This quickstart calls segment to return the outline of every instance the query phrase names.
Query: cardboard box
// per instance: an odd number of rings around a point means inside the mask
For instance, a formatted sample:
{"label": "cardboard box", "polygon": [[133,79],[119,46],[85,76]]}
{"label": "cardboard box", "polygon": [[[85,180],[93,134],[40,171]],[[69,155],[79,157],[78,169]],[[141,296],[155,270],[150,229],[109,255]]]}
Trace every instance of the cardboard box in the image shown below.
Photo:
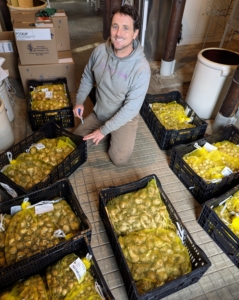
{"label": "cardboard box", "polygon": [[52,22],[45,24],[39,24],[35,25],[35,23],[23,22],[18,23],[14,22],[13,26],[16,42],[20,60],[22,65],[39,64],[49,64],[58,62],[58,58],[56,44],[56,39],[55,30],[54,26]]}
{"label": "cardboard box", "polygon": [[35,22],[35,12],[30,12],[32,11],[26,12],[28,11],[24,11],[18,10],[20,11],[15,10],[17,11],[12,11],[11,16],[11,21],[13,25],[15,21],[17,23],[22,22]]}
{"label": "cardboard box", "polygon": [[70,41],[68,23],[68,18],[65,13],[66,12],[63,9],[59,10],[47,20],[40,17],[35,17],[35,13],[29,12],[16,11],[12,13],[11,18],[12,24],[22,22],[26,22],[42,24],[48,24],[52,22],[54,26],[55,30],[56,38],[56,43],[57,51],[66,51],[71,49],[70,46]]}
{"label": "cardboard box", "polygon": [[64,51],[69,50],[71,49],[70,45],[70,41],[68,25],[68,18],[66,15],[64,10],[57,10],[57,12],[55,14],[51,16],[51,19],[54,25],[56,35],[57,51]]}
{"label": "cardboard box", "polygon": [[76,92],[76,83],[75,68],[75,64],[72,57],[71,51],[63,51],[58,53],[58,62],[54,64],[34,65],[21,65],[20,62],[18,66],[20,73],[21,79],[25,94],[28,95],[28,91],[27,80],[50,80],[59,78],[64,77],[67,79],[67,85],[70,92]]}
{"label": "cardboard box", "polygon": [[2,67],[4,70],[8,70],[10,79],[11,78],[19,78],[20,76],[18,66],[18,55],[15,42],[14,33],[11,31],[2,31],[4,32],[0,32],[0,57],[1,57],[5,58],[5,62],[3,63]]}

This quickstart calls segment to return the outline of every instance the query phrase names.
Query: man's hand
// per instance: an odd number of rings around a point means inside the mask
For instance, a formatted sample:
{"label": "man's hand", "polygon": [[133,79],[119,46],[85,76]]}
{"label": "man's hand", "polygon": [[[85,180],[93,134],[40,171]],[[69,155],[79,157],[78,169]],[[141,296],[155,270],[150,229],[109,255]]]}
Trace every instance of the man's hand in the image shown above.
{"label": "man's hand", "polygon": [[[81,115],[82,118],[84,110],[84,106],[80,104],[76,104],[74,108],[73,109],[74,116],[80,118]],[[80,114],[79,113],[78,109],[79,110],[80,108]]]}
{"label": "man's hand", "polygon": [[83,140],[87,140],[92,139],[94,144],[98,145],[98,144],[104,137],[104,136],[100,131],[100,129],[95,130],[93,133],[86,135],[83,139]]}

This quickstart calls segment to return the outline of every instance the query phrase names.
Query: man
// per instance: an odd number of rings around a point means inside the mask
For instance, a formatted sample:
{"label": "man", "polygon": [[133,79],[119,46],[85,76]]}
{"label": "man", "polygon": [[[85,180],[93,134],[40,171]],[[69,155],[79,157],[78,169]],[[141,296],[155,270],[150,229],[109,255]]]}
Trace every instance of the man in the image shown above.
{"label": "man", "polygon": [[142,47],[137,39],[139,30],[140,20],[139,16],[135,8],[129,5],[124,5],[113,10],[112,15],[111,32],[110,37],[105,44],[102,44],[95,48],[84,71],[76,98],[76,104],[73,110],[75,117],[83,117],[84,108],[83,104],[93,87],[96,86],[96,102],[92,113],[84,119],[84,124],[80,124],[73,133],[85,137],[82,139],[92,142],[97,145],[106,135],[111,134],[109,151],[108,152],[110,158],[116,166],[121,166],[127,163],[133,151],[138,123],[139,113],[141,107],[148,89],[151,74],[149,65],[145,57]]}

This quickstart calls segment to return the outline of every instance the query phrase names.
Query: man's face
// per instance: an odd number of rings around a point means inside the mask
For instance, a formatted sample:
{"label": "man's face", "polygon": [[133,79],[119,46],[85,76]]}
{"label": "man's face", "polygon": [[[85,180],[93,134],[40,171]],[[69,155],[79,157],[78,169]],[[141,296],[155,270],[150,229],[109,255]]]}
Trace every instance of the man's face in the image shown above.
{"label": "man's face", "polygon": [[114,51],[117,56],[119,57],[123,57],[127,56],[132,52],[133,48],[132,41],[136,38],[138,34],[138,30],[134,30],[133,24],[133,20],[130,16],[121,14],[120,13],[116,13],[113,18],[112,20],[111,29],[111,41],[114,47]]}

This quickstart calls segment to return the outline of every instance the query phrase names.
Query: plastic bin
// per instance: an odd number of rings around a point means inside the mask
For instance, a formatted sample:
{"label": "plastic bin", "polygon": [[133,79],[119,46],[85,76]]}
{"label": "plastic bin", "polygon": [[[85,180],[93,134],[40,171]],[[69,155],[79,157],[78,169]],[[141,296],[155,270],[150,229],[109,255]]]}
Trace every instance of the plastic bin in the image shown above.
{"label": "plastic bin", "polygon": [[[6,201],[0,203],[0,214],[10,214],[11,210],[11,207],[21,205],[24,199],[28,196],[29,201],[32,205],[41,201],[46,200],[51,200],[57,197],[64,197],[67,202],[79,220],[81,224],[80,231],[71,238],[43,251],[42,251],[9,266],[0,268],[0,289],[12,283],[16,280],[26,276],[29,272],[33,272],[34,270],[46,265],[48,261],[53,259],[59,253],[73,249],[78,240],[80,235],[85,235],[90,242],[91,238],[92,230],[91,224],[83,211],[80,205],[78,200],[75,195],[71,185],[68,179],[63,179],[58,181],[52,185],[46,188]],[[27,270],[26,264],[31,270]]]}
{"label": "plastic bin", "polygon": [[[187,143],[203,137],[207,128],[207,123],[203,120],[201,120],[183,99],[178,91],[174,91],[166,94],[161,94],[153,95],[147,94],[144,102],[141,108],[140,113],[148,127],[158,145],[160,149],[165,150],[170,148],[175,145]],[[174,101],[181,105],[182,105],[187,112],[188,112],[187,116],[193,118],[192,124],[196,126],[195,128],[189,128],[181,130],[167,130],[160,122],[152,110],[149,104],[158,103],[167,103]]]}
{"label": "plastic bin", "polygon": [[[73,106],[71,101],[66,78],[59,78],[55,80],[46,80],[42,81],[30,80],[28,82],[29,95],[28,102],[28,115],[30,124],[33,132],[39,129],[46,123],[51,121],[64,128],[71,128],[75,126],[74,119],[73,110]],[[44,111],[32,110],[31,105],[31,93],[36,87],[41,86],[46,84],[50,85],[57,84],[63,84],[65,88],[67,96],[69,100],[69,106],[61,109],[49,110]]]}
{"label": "plastic bin", "polygon": [[[124,282],[127,294],[129,299],[134,300],[138,299],[143,300],[160,299],[184,288],[198,281],[208,269],[212,265],[203,251],[193,240],[177,213],[173,206],[164,192],[156,175],[152,174],[137,181],[124,185],[109,188],[102,190],[99,195],[99,212],[102,219],[115,256]],[[112,224],[108,216],[106,208],[107,203],[114,198],[120,195],[138,190],[147,187],[148,182],[154,178],[160,191],[161,197],[168,210],[170,217],[175,225],[177,221],[183,230],[184,228],[186,237],[184,243],[189,253],[192,265],[192,272],[191,272],[148,292],[142,295],[138,293],[136,286],[128,266],[122,251]]]}
{"label": "plastic bin", "polygon": [[214,119],[219,110],[226,95],[234,73],[239,63],[239,53],[231,50],[219,48],[208,48],[200,51],[197,57],[197,61],[186,98],[186,102],[190,105],[200,118],[209,119]]}
{"label": "plastic bin", "polygon": [[[170,162],[170,167],[175,174],[201,205],[211,198],[219,196],[226,192],[237,184],[239,177],[239,173],[233,173],[230,175],[223,178],[220,182],[214,183],[208,183],[194,172],[188,164],[184,161],[182,157],[186,154],[191,152],[196,149],[194,146],[195,143],[191,143],[184,145],[179,145],[172,148]],[[233,125],[229,125],[222,130],[207,137],[196,141],[201,147],[207,142],[212,144],[216,142],[227,140],[237,145],[239,142],[239,129]]]}
{"label": "plastic bin", "polygon": [[91,273],[101,287],[104,296],[106,300],[115,300],[105,281],[101,271],[94,256],[92,249],[85,235],[80,235],[78,239],[67,243],[65,246],[60,249],[55,249],[55,251],[49,254],[48,253],[44,256],[40,257],[34,262],[29,260],[19,268],[14,268],[4,275],[5,274],[1,273],[0,290],[4,290],[5,288],[14,284],[19,280],[24,280],[31,276],[38,274],[43,275],[48,267],[61,259],[65,256],[69,254],[74,253],[80,257],[85,257],[88,253],[92,256],[92,260]]}
{"label": "plastic bin", "polygon": [[205,231],[222,250],[235,265],[239,268],[239,239],[221,220],[218,216],[212,209],[216,207],[222,202],[239,190],[239,184],[233,188],[219,197],[208,200],[203,206],[202,210],[198,219],[198,222]]}
{"label": "plastic bin", "polygon": [[7,156],[7,152],[11,152],[14,160],[19,154],[24,152],[33,144],[44,138],[54,138],[58,137],[63,136],[69,137],[78,147],[66,157],[60,164],[56,166],[46,178],[46,179],[33,186],[30,190],[26,190],[20,186],[15,183],[6,176],[1,172],[0,173],[0,182],[7,184],[10,188],[14,189],[19,196],[28,193],[32,191],[41,189],[53,183],[58,180],[69,176],[79,167],[87,160],[87,150],[86,143],[82,137],[73,134],[52,122],[47,122],[42,128],[30,135],[26,138],[20,142],[10,148],[6,151],[0,154],[0,170],[6,165],[10,163]]}

